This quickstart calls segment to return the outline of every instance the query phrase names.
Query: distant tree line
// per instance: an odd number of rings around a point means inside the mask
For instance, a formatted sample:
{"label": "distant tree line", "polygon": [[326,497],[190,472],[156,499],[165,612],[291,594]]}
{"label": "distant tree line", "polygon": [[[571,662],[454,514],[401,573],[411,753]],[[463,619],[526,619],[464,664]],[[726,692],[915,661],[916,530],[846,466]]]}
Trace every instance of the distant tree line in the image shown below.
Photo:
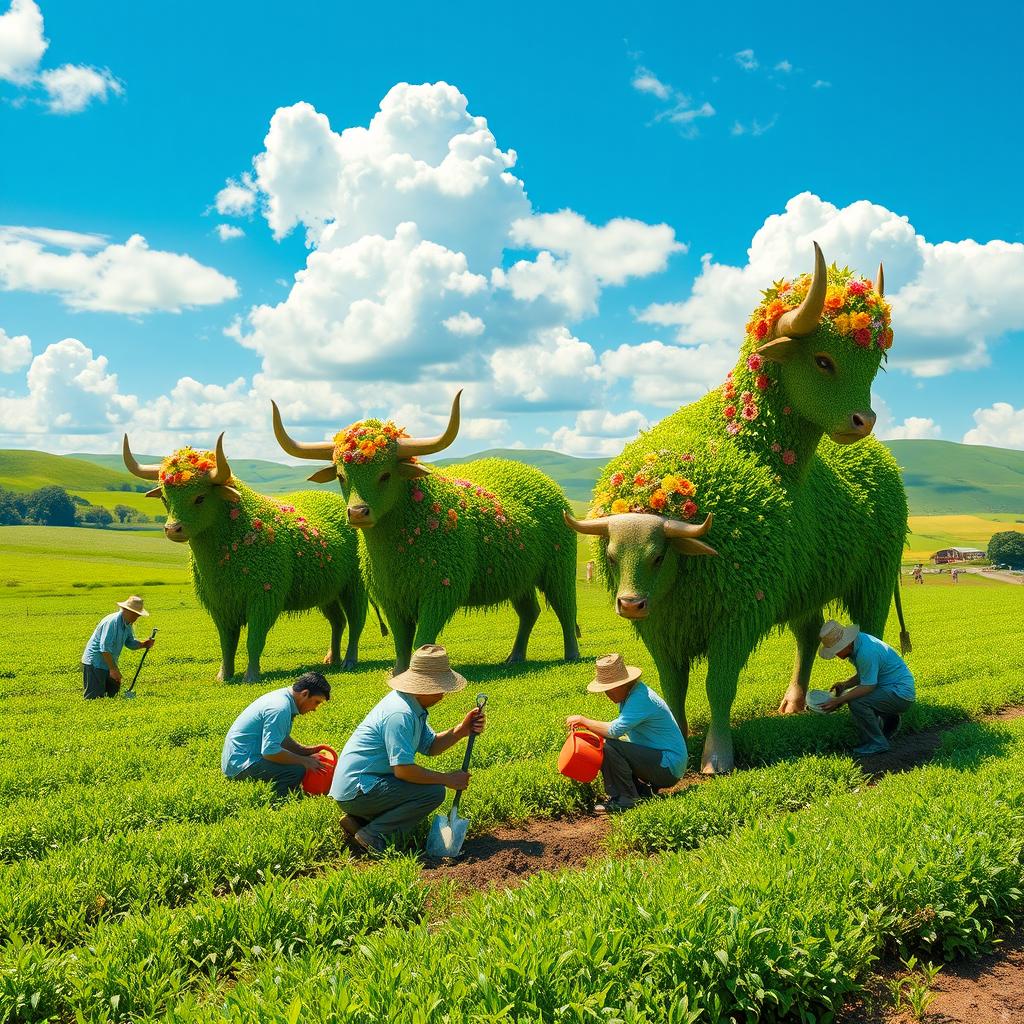
{"label": "distant tree line", "polygon": [[1016,531],[1005,531],[994,534],[990,539],[987,552],[990,560],[995,563],[1008,565],[1015,569],[1024,569],[1024,532]]}
{"label": "distant tree line", "polygon": [[92,505],[80,497],[68,494],[65,488],[58,485],[48,485],[30,492],[15,492],[0,486],[0,525],[86,526],[104,528],[116,522],[123,524],[134,522],[150,522],[153,518],[124,504],[115,504],[113,513],[105,507]]}

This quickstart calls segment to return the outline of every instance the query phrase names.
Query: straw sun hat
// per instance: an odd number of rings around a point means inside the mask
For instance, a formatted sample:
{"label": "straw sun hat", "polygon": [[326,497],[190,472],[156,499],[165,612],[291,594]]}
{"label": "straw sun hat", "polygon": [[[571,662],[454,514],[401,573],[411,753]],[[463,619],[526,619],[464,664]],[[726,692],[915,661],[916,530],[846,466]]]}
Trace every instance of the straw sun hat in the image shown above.
{"label": "straw sun hat", "polygon": [[588,692],[602,692],[635,682],[642,674],[642,670],[638,667],[626,665],[620,654],[615,653],[598,657],[595,666],[595,678],[587,686]]}
{"label": "straw sun hat", "polygon": [[409,669],[393,677],[387,682],[391,688],[400,692],[417,695],[445,694],[461,691],[467,684],[467,680],[460,674],[451,669],[446,649],[440,645],[423,645],[412,654]]}
{"label": "straw sun hat", "polygon": [[823,626],[819,635],[821,645],[818,653],[821,658],[827,660],[835,658],[838,653],[843,650],[856,639],[860,632],[859,626],[853,625],[845,627],[840,623],[834,620],[829,620]]}
{"label": "straw sun hat", "polygon": [[134,595],[124,601],[116,603],[118,607],[137,614],[142,617],[149,617],[149,612],[143,607],[143,600],[140,596]]}

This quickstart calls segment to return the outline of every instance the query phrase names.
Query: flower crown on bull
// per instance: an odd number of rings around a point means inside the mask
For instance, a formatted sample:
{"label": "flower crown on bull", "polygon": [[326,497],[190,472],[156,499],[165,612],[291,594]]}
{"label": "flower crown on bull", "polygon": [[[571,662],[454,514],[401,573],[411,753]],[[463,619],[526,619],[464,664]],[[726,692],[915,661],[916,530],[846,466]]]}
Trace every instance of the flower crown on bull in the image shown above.
{"label": "flower crown on bull", "polygon": [[201,451],[188,446],[180,448],[157,464],[143,465],[138,463],[131,451],[127,434],[123,438],[123,460],[129,471],[140,478],[158,482],[158,486],[146,493],[148,497],[161,497],[163,487],[185,487],[199,483],[211,484],[223,497],[235,502],[241,497],[234,483],[230,467],[223,449],[223,433],[220,433],[213,451]]}

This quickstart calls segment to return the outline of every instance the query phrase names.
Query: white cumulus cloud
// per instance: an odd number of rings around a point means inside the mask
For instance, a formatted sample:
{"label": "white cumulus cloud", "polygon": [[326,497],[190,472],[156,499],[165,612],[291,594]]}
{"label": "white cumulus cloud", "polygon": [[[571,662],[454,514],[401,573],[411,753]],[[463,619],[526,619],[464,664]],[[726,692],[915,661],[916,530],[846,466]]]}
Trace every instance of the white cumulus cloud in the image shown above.
{"label": "white cumulus cloud", "polygon": [[552,433],[550,442],[544,444],[544,448],[581,456],[593,456],[610,457],[619,453],[627,442],[650,425],[647,419],[640,411],[632,410],[621,413],[612,413],[606,410],[590,410],[577,414],[574,427],[562,426]]}
{"label": "white cumulus cloud", "polygon": [[186,307],[215,304],[237,296],[236,281],[186,255],[150,249],[142,235],[132,235],[124,244],[108,243],[103,237],[45,229],[0,226],[0,289],[58,293],[71,309],[128,313],[145,313],[160,310],[177,312]]}
{"label": "white cumulus cloud", "polygon": [[24,335],[10,336],[0,327],[0,373],[12,373],[29,364],[32,356],[32,348],[30,338]]}
{"label": "white cumulus cloud", "polygon": [[236,238],[243,237],[245,233],[243,229],[235,225],[221,223],[216,226],[216,231],[218,236],[221,241],[228,241]]}
{"label": "white cumulus cloud", "polygon": [[38,80],[47,94],[47,106],[52,113],[65,114],[80,113],[94,100],[106,101],[108,94],[123,95],[123,85],[106,69],[100,69],[79,65],[66,64],[57,68],[41,72]]}
{"label": "white cumulus cloud", "polygon": [[662,100],[668,99],[672,94],[672,88],[658,79],[654,73],[643,67],[637,67],[632,83],[633,88],[638,91],[651,94]]}
{"label": "white cumulus cloud", "polygon": [[755,70],[759,67],[759,63],[752,48],[746,48],[735,53],[734,58],[737,64],[745,71],[751,71]]}
{"label": "white cumulus cloud", "polygon": [[1016,408],[1008,402],[996,402],[991,407],[975,409],[973,416],[976,425],[965,433],[962,443],[976,445],[985,445],[1009,448],[1024,449],[1024,408]]}
{"label": "white cumulus cloud", "polygon": [[9,10],[0,17],[0,79],[22,86],[30,84],[34,77],[36,69],[49,44],[43,33],[43,18],[38,5],[31,0],[12,0]]}
{"label": "white cumulus cloud", "polygon": [[224,187],[215,196],[215,207],[218,213],[225,216],[246,216],[252,213],[255,208],[257,200],[257,194],[256,187],[251,174],[245,172],[238,180],[227,179]]}

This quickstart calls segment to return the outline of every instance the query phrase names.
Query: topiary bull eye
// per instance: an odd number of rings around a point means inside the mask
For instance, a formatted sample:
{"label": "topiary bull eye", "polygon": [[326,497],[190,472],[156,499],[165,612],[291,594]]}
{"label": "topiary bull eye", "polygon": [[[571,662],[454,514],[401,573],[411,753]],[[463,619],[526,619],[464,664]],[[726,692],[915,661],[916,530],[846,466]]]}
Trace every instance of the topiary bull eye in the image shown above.
{"label": "topiary bull eye", "polygon": [[197,506],[200,505],[205,501],[206,495],[200,493],[195,499],[193,504]]}
{"label": "topiary bull eye", "polygon": [[384,472],[379,478],[379,484],[385,484],[390,480],[391,476],[391,472]]}
{"label": "topiary bull eye", "polygon": [[815,365],[823,372],[830,376],[836,375],[836,368],[834,363],[830,357],[824,354],[819,353],[814,358]]}
{"label": "topiary bull eye", "polygon": [[652,564],[655,568],[660,567],[664,560],[664,554],[662,553],[654,557]]}

